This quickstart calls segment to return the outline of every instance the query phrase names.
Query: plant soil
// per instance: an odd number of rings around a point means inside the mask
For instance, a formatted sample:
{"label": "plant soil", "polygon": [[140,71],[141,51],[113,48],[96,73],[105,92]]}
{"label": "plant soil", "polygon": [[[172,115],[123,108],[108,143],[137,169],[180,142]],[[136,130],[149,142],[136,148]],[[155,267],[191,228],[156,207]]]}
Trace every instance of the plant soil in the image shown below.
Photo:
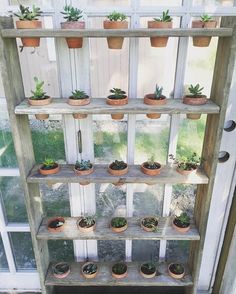
{"label": "plant soil", "polygon": [[[81,171],[87,171],[84,169],[80,169],[78,166],[77,168],[75,164],[75,169]],[[93,165],[91,163],[88,170],[92,169]]]}
{"label": "plant soil", "polygon": [[56,162],[54,165],[49,167],[42,165],[41,169],[44,170],[49,170],[54,169],[58,167],[58,165]]}
{"label": "plant soil", "polygon": [[127,270],[127,265],[124,263],[118,263],[114,265],[113,264],[112,271],[113,273],[117,275],[121,275],[125,273]]}
{"label": "plant soil", "polygon": [[89,97],[87,94],[86,96],[79,98],[73,97],[75,96],[70,96],[69,99],[75,100],[79,100],[88,99]]}
{"label": "plant soil", "polygon": [[124,167],[121,169],[117,168],[117,167],[113,162],[112,165],[111,163],[109,167],[113,170],[123,170],[127,168],[127,164],[124,164]]}
{"label": "plant soil", "polygon": [[182,228],[186,228],[189,227],[190,223],[188,223],[182,224],[178,219],[174,219],[173,223],[178,227]]}
{"label": "plant soil", "polygon": [[114,100],[121,100],[127,98],[127,95],[124,95],[119,98],[118,98],[114,95],[109,95],[108,98]]}
{"label": "plant soil", "polygon": [[147,264],[143,264],[141,267],[141,271],[145,274],[147,275],[151,275],[151,274],[155,273],[156,269],[156,267],[154,266],[151,267],[153,268],[149,269],[146,267],[144,266]]}
{"label": "plant soil", "polygon": [[[154,227],[156,228],[158,226],[158,222],[156,218],[152,217],[148,217],[144,218],[142,222],[143,226],[146,226],[144,227],[152,229]],[[151,221],[151,225],[150,223]]]}
{"label": "plant soil", "polygon": [[173,273],[177,275],[183,274],[184,272],[184,268],[181,264],[181,272],[176,271],[175,266],[177,264],[172,264],[169,266],[169,270]]}
{"label": "plant soil", "polygon": [[[54,229],[56,229],[63,226],[64,225],[65,221],[64,218],[60,217],[62,218],[53,219],[53,220],[49,222],[48,227]],[[62,222],[63,224],[60,224],[59,226],[59,222]]]}
{"label": "plant soil", "polygon": [[[91,275],[97,272],[97,265],[96,265],[92,263],[90,263],[86,264],[83,268],[83,272],[87,275]],[[93,270],[90,269],[93,267]]]}
{"label": "plant soil", "polygon": [[161,167],[162,166],[158,163],[156,161],[153,165],[153,166],[150,167],[149,163],[147,162],[145,162],[144,165],[145,168],[153,170],[156,169],[160,169]]}
{"label": "plant soil", "polygon": [[127,220],[126,219],[124,224],[123,222],[123,224],[119,226],[115,226],[115,219],[117,218],[115,218],[111,220],[111,226],[115,228],[121,228],[127,224]]}
{"label": "plant soil", "polygon": [[79,222],[79,226],[83,228],[87,228],[92,227],[95,223],[95,221],[92,221],[94,222],[90,225],[87,225],[86,221],[83,219],[82,218]]}

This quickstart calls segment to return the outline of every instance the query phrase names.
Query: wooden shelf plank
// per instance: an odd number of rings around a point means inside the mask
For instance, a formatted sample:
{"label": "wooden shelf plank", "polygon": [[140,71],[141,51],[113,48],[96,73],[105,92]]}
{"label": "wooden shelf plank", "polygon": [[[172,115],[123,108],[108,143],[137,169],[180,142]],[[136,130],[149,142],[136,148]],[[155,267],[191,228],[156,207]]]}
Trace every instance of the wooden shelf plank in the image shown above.
{"label": "wooden shelf plank", "polygon": [[88,37],[93,38],[113,36],[132,37],[139,37],[162,36],[179,37],[202,36],[212,36],[227,37],[232,36],[232,28],[225,28],[203,29],[194,29],[190,28],[184,29],[179,28],[169,29],[154,29],[141,28],[137,29],[121,29],[117,30],[107,29],[91,29],[79,30],[45,29],[5,29],[1,30],[3,38],[31,37],[53,37],[57,38],[64,37]]}
{"label": "wooden shelf plank", "polygon": [[134,113],[139,114],[151,113],[155,112],[165,114],[194,113],[219,113],[220,109],[216,104],[209,100],[206,105],[200,105],[196,106],[188,105],[182,103],[182,99],[168,99],[166,105],[158,106],[152,106],[144,104],[142,98],[134,99],[129,99],[129,103],[127,105],[119,106],[111,106],[106,103],[106,98],[95,98],[91,99],[91,103],[85,106],[72,106],[67,103],[67,99],[54,98],[51,104],[44,106],[30,106],[26,100],[25,100],[15,108],[15,114],[72,114],[78,112],[86,114],[107,114],[123,112],[125,113],[134,114]]}
{"label": "wooden shelf plank", "polygon": [[59,286],[186,286],[192,286],[193,282],[188,268],[186,265],[186,273],[184,277],[180,280],[176,280],[169,276],[167,270],[168,266],[167,263],[158,263],[158,269],[159,275],[154,277],[155,278],[147,279],[142,277],[139,272],[140,263],[131,262],[127,263],[128,269],[128,274],[126,278],[122,279],[116,279],[111,276],[111,270],[113,263],[98,263],[98,273],[95,279],[86,279],[82,276],[81,271],[81,267],[84,263],[77,263],[73,262],[75,263],[70,263],[71,268],[71,272],[66,278],[62,279],[58,279],[53,276],[52,272],[52,268],[53,264],[51,263],[48,270],[45,281],[45,285],[50,286],[56,285]]}
{"label": "wooden shelf plank", "polygon": [[172,184],[176,184],[180,183],[187,184],[208,184],[208,178],[203,171],[199,169],[196,173],[188,176],[182,175],[175,170],[177,169],[166,166],[163,166],[160,175],[156,176],[149,176],[142,173],[139,165],[129,165],[129,170],[127,174],[120,177],[114,176],[107,172],[108,165],[100,165],[95,165],[95,170],[92,174],[85,176],[78,176],[73,172],[74,165],[61,165],[61,169],[59,173],[52,175],[45,176],[40,174],[38,170],[39,166],[40,165],[36,165],[31,171],[27,179],[27,183],[48,183],[46,182],[55,183],[82,183],[86,181],[93,183],[130,183],[163,184],[167,183]]}
{"label": "wooden shelf plank", "polygon": [[81,233],[78,229],[76,224],[79,218],[73,217],[67,218],[65,218],[64,230],[62,232],[58,232],[52,233],[48,231],[47,226],[48,218],[44,218],[40,226],[38,231],[37,238],[47,240],[51,239],[56,240],[60,239],[63,240],[141,240],[139,239],[146,240],[199,240],[200,236],[196,227],[194,223],[191,223],[191,229],[187,233],[183,234],[176,231],[172,226],[172,218],[162,217],[158,217],[158,230],[155,232],[147,232],[143,230],[140,226],[140,218],[133,217],[131,218],[127,218],[128,224],[127,230],[121,233],[114,233],[110,228],[110,218],[99,218],[96,222],[96,227],[95,231],[88,233]]}

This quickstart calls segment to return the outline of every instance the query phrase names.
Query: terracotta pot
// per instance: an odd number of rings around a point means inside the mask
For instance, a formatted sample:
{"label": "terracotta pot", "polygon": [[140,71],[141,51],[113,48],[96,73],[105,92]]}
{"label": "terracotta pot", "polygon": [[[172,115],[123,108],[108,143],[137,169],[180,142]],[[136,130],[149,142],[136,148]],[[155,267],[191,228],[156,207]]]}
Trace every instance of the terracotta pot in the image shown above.
{"label": "terracotta pot", "polygon": [[[30,98],[28,98],[28,103],[33,106],[42,106],[50,104],[52,102],[52,98],[48,96],[47,97],[46,99],[37,100]],[[35,115],[36,119],[40,120],[44,120],[48,118],[50,116],[47,114],[37,114]]]}
{"label": "terracotta pot", "polygon": [[[142,229],[148,232],[151,232],[155,230],[158,226],[158,219],[155,217],[145,217],[141,219],[140,225]],[[143,225],[143,223],[146,218],[154,218],[157,222],[157,226],[154,228],[149,228]]]}
{"label": "terracotta pot", "polygon": [[120,176],[124,175],[128,173],[128,165],[125,169],[121,170],[115,170],[111,168],[111,164],[112,165],[111,163],[108,167],[108,172],[113,175],[116,176]]}
{"label": "terracotta pot", "polygon": [[151,274],[147,274],[143,273],[141,269],[142,268],[142,264],[140,268],[140,273],[143,277],[148,279],[153,278],[154,278],[156,274],[156,270],[155,272]]}
{"label": "terracotta pot", "polygon": [[113,268],[112,271],[112,277],[116,278],[117,279],[122,279],[126,277],[127,277],[128,272],[127,265],[126,266],[126,271],[122,274],[116,274],[113,272]]}
{"label": "terracotta pot", "polygon": [[177,169],[176,169],[178,173],[179,173],[185,176],[188,176],[197,172],[195,171],[198,169],[188,170],[183,170],[177,167]]}
{"label": "terracotta pot", "polygon": [[[73,21],[71,22],[62,22],[61,24],[61,28],[64,29],[72,29],[70,30],[79,29],[85,29],[85,22],[83,21]],[[82,48],[83,44],[83,38],[81,37],[76,37],[78,38],[72,37],[68,37],[70,38],[66,38],[66,40],[68,47],[69,48],[73,49],[78,48]]]}
{"label": "terracotta pot", "polygon": [[85,176],[93,173],[94,171],[94,167],[92,164],[92,167],[88,170],[78,170],[74,168],[74,171],[77,176]]}
{"label": "terracotta pot", "polygon": [[172,225],[175,230],[181,233],[185,233],[189,231],[190,229],[190,225],[187,227],[183,228],[176,225],[175,224],[173,219]]}
{"label": "terracotta pot", "polygon": [[[108,105],[117,106],[124,105],[128,104],[128,98],[126,95],[126,98],[122,99],[111,99],[108,97],[107,96],[106,102]],[[124,115],[123,113],[118,113],[114,114],[111,114],[112,119],[116,120],[120,120],[123,119]]]}
{"label": "terracotta pot", "polygon": [[[18,20],[17,22],[16,20],[16,25],[17,29],[41,29],[42,27],[42,22],[37,20],[31,20],[33,21],[25,20]],[[36,38],[28,37],[23,37],[25,38],[21,38],[22,43],[23,47],[39,47],[40,43],[40,38],[34,37]]]}
{"label": "terracotta pot", "polygon": [[[198,37],[193,37],[193,46],[200,47],[208,47],[210,43],[212,37],[210,36],[202,36]],[[196,20],[192,21],[192,28],[215,28],[217,24],[217,22],[213,20],[208,22],[203,22],[200,20]]]}
{"label": "terracotta pot", "polygon": [[80,232],[84,233],[88,233],[94,231],[96,226],[96,224],[95,222],[92,226],[88,227],[84,227],[80,226],[80,223],[82,219],[81,217],[77,222],[77,226]]}
{"label": "terracotta pot", "polygon": [[47,169],[42,169],[43,164],[42,166],[41,164],[41,167],[39,169],[40,174],[45,175],[50,175],[58,173],[60,171],[60,167],[56,162],[55,166],[56,167],[51,169],[45,170]]}
{"label": "terracotta pot", "polygon": [[149,169],[144,166],[147,162],[144,162],[141,166],[141,170],[144,174],[152,176],[159,175],[161,171],[161,166],[160,164],[156,162],[156,163],[160,165],[160,168],[156,169]]}
{"label": "terracotta pot", "polygon": [[[103,23],[104,30],[105,29],[128,29],[128,22],[126,21],[113,21],[105,20]],[[111,49],[122,49],[124,38],[125,37],[107,37],[108,48]]]}
{"label": "terracotta pot", "polygon": [[173,265],[173,263],[171,263],[168,267],[168,273],[172,278],[177,279],[182,279],[184,277],[185,273],[185,270],[182,274],[178,274],[172,273],[170,269],[171,265]]}
{"label": "terracotta pot", "polygon": [[[163,105],[167,103],[167,100],[165,96],[162,96],[162,99],[155,99],[155,95],[153,94],[146,94],[144,98],[144,104],[151,105]],[[147,117],[151,119],[157,119],[161,117],[161,114],[157,113],[150,113],[145,115],[147,116]]]}
{"label": "terracotta pot", "polygon": [[[64,230],[64,229],[65,219],[62,217],[52,217],[54,218],[50,218],[48,221],[47,226],[48,231],[53,232],[60,232]],[[62,226],[55,228],[53,228],[49,227],[50,223],[54,221],[57,221],[64,222],[64,224]]]}
{"label": "terracotta pot", "polygon": [[113,232],[120,233],[124,231],[128,228],[128,223],[125,223],[127,224],[122,227],[118,228],[112,227],[111,223],[110,225],[111,229]]}
{"label": "terracotta pot", "polygon": [[[67,103],[72,106],[82,106],[90,104],[90,99],[89,97],[84,99],[74,99],[70,98],[73,96],[69,97]],[[76,119],[83,119],[87,117],[87,114],[75,113],[73,113],[73,117]]]}
{"label": "terracotta pot", "polygon": [[[53,272],[53,275],[55,278],[62,279],[68,276],[70,272],[70,268],[69,266],[69,270],[63,274],[57,274]],[[61,262],[59,263],[58,263],[54,266],[56,267],[58,265],[65,264],[65,262]]]}
{"label": "terracotta pot", "polygon": [[92,279],[96,277],[98,272],[98,268],[97,267],[97,271],[94,273],[90,275],[85,273],[84,272],[83,270],[85,266],[92,263],[93,262],[85,262],[87,263],[83,264],[82,269],[82,274],[85,278],[90,279]]}
{"label": "terracotta pot", "polygon": [[[195,98],[187,95],[183,97],[183,102],[184,104],[193,105],[202,105],[206,104],[208,100],[206,95],[199,95],[199,96]],[[202,114],[194,113],[185,114],[188,119],[196,119],[194,120],[200,119],[201,115]]]}
{"label": "terracotta pot", "polygon": [[201,114],[197,114],[191,113],[190,114],[186,114],[187,119],[196,120],[197,120],[201,118]]}
{"label": "terracotta pot", "polygon": [[[153,29],[167,29],[172,28],[173,23],[171,22],[152,21],[148,21],[148,28]],[[164,37],[166,36],[162,37],[152,37],[150,38],[151,46],[154,47],[166,47],[168,41],[168,37]]]}

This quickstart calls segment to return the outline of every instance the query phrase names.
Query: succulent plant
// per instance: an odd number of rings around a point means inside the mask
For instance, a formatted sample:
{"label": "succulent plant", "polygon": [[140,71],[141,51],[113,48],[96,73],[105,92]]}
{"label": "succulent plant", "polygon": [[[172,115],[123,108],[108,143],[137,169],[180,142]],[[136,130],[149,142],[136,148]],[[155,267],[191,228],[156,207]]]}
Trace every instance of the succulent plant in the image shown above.
{"label": "succulent plant", "polygon": [[120,228],[126,225],[127,224],[127,220],[123,217],[116,217],[112,219],[111,222],[112,227],[116,228]]}
{"label": "succulent plant", "polygon": [[212,17],[206,14],[203,14],[201,17],[201,21],[204,22],[208,22],[212,20]]}
{"label": "succulent plant", "polygon": [[155,163],[154,156],[153,154],[150,159],[149,158],[147,162],[145,162],[145,167],[149,169],[156,169],[160,168],[160,166],[156,161]]}
{"label": "succulent plant", "polygon": [[64,16],[64,19],[69,22],[73,22],[77,21],[82,18],[83,14],[82,16],[83,11],[70,5],[66,5],[63,9],[65,10],[62,12],[61,13],[66,16]]}
{"label": "succulent plant", "polygon": [[95,274],[93,273],[97,272],[97,266],[96,264],[91,262],[92,263],[89,263],[83,267],[83,272],[88,275]]}
{"label": "succulent plant", "polygon": [[83,159],[80,161],[76,161],[75,168],[76,169],[81,170],[79,171],[87,170],[91,169],[92,165],[90,161],[91,160],[83,160]]}
{"label": "succulent plant", "polygon": [[197,155],[195,152],[191,155],[187,157],[183,156],[178,159],[176,159],[171,153],[169,156],[170,159],[174,160],[174,161],[177,165],[179,169],[184,170],[192,170],[196,169],[199,164],[201,160],[201,158],[197,156]]}
{"label": "succulent plant", "polygon": [[110,93],[111,93],[113,94],[108,97],[111,99],[124,99],[126,96],[126,92],[118,88],[112,88],[114,89],[110,89]]}
{"label": "succulent plant", "polygon": [[154,21],[163,22],[171,22],[172,20],[172,19],[169,14],[169,10],[165,11],[163,11],[162,16],[163,17],[155,18],[154,17]]}
{"label": "succulent plant", "polygon": [[112,272],[115,274],[119,275],[124,274],[127,270],[127,265],[125,263],[121,262],[119,263],[117,263],[112,266]]}
{"label": "succulent plant", "polygon": [[201,95],[202,95],[202,90],[205,88],[203,87],[202,87],[198,84],[197,84],[194,86],[193,87],[192,83],[188,89],[192,97],[197,97]]}
{"label": "succulent plant", "polygon": [[110,168],[114,170],[122,170],[126,168],[127,166],[127,165],[124,161],[120,161],[116,160],[112,163],[111,162]]}
{"label": "succulent plant", "polygon": [[152,262],[145,262],[147,263],[143,263],[141,267],[141,270],[146,273],[154,273],[156,271],[156,267],[154,263]]}
{"label": "succulent plant", "polygon": [[72,92],[72,96],[69,98],[74,99],[86,99],[88,96],[84,91],[80,90],[75,90],[73,91]]}
{"label": "succulent plant", "polygon": [[34,4],[31,11],[29,7],[22,6],[24,5],[19,5],[19,12],[14,14],[16,16],[20,19],[18,20],[27,20],[31,21],[34,20],[38,20],[38,18],[42,13],[42,12],[38,6],[37,8]]}
{"label": "succulent plant", "polygon": [[69,264],[65,262],[61,262],[57,264],[53,267],[53,272],[58,275],[62,275],[67,272],[68,272],[68,271],[70,268]]}
{"label": "succulent plant", "polygon": [[114,11],[107,16],[107,17],[109,20],[110,21],[123,21],[127,18],[125,14]]}
{"label": "succulent plant", "polygon": [[182,226],[186,226],[189,225],[190,219],[189,215],[185,212],[182,213],[178,216],[175,217],[175,220],[179,222]]}
{"label": "succulent plant", "polygon": [[142,222],[143,226],[145,226],[147,228],[155,230],[157,229],[158,222],[156,218],[152,217],[145,217]]}
{"label": "succulent plant", "polygon": [[30,90],[32,91],[30,92],[34,95],[30,98],[32,99],[37,100],[45,99],[45,97],[46,91],[45,93],[43,89],[44,81],[40,81],[37,77],[34,77],[35,87],[35,91]]}
{"label": "succulent plant", "polygon": [[56,163],[52,158],[45,158],[45,160],[43,162],[43,168],[46,169],[50,169],[54,168],[54,167]]}
{"label": "succulent plant", "polygon": [[79,224],[81,221],[87,226],[85,227],[90,227],[95,224],[95,216],[86,215],[84,216],[79,219]]}
{"label": "succulent plant", "polygon": [[159,87],[156,83],[156,88],[154,94],[155,99],[160,99],[164,96],[162,94],[163,88],[164,87]]}
{"label": "succulent plant", "polygon": [[170,268],[171,272],[175,273],[176,274],[182,274],[184,271],[184,266],[182,264],[178,263],[172,263]]}

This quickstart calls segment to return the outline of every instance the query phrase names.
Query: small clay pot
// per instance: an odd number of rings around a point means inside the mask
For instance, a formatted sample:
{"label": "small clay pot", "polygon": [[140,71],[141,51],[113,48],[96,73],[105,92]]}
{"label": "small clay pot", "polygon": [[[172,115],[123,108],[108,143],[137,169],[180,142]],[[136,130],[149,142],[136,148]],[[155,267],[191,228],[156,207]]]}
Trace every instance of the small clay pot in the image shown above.
{"label": "small clay pot", "polygon": [[112,165],[111,163],[108,167],[108,172],[112,175],[116,176],[120,176],[124,175],[128,173],[128,164],[125,169],[121,170],[115,170],[111,168],[111,164]]}
{"label": "small clay pot", "polygon": [[[67,103],[72,106],[82,106],[90,104],[90,100],[89,96],[85,96],[88,98],[82,99],[73,99],[71,95],[68,99]],[[73,113],[73,117],[76,119],[83,119],[87,117],[87,114],[75,113]]]}
{"label": "small clay pot", "polygon": [[[30,20],[32,21],[26,20],[18,20],[17,22],[16,20],[16,25],[17,29],[41,29],[42,27],[42,22],[38,20]],[[32,38],[33,37],[23,37],[25,38],[21,38],[22,43],[23,47],[39,47],[40,43],[40,38],[36,37]]]}
{"label": "small clay pot", "polygon": [[[124,99],[110,99],[109,96],[106,98],[106,102],[108,105],[117,106],[124,105],[128,104],[128,99],[127,95]],[[112,119],[116,120],[120,120],[123,119],[124,115],[123,113],[114,113],[116,114],[111,114]]]}
{"label": "small clay pot", "polygon": [[70,272],[70,267],[68,263],[64,262],[60,262],[56,264],[55,264],[54,268],[60,265],[68,265],[68,271],[67,271],[63,274],[58,274],[54,273],[54,272],[53,270],[53,275],[55,278],[62,279],[68,276]]}
{"label": "small clay pot", "polygon": [[[128,22],[126,21],[113,21],[105,20],[103,23],[104,30],[105,29],[128,29]],[[122,49],[124,38],[125,37],[107,37],[108,48],[111,49]]]}
{"label": "small clay pot", "polygon": [[[155,99],[155,95],[153,94],[146,94],[144,98],[144,104],[151,105],[165,105],[167,102],[167,100],[165,96],[164,95],[160,98],[162,99]],[[147,116],[147,117],[151,119],[157,119],[161,117],[161,114],[157,113],[150,113],[145,115]]]}
{"label": "small clay pot", "polygon": [[92,167],[90,169],[86,170],[79,170],[74,168],[74,171],[76,175],[81,176],[85,176],[93,173],[94,171],[94,167],[92,164]]}
{"label": "small clay pot", "polygon": [[169,263],[168,269],[168,273],[172,278],[177,279],[182,279],[183,278],[185,274],[185,269],[184,272],[181,274],[176,274],[171,271],[171,266],[172,268],[173,264],[172,262],[170,265]]}
{"label": "small clay pot", "polygon": [[190,229],[190,223],[189,226],[185,227],[181,227],[176,225],[175,222],[175,218],[172,223],[173,228],[180,233],[185,233],[189,231]]}
{"label": "small clay pot", "polygon": [[[47,95],[45,99],[41,99],[35,100],[37,99],[28,98],[28,103],[33,106],[44,106],[50,104],[52,102],[52,98],[48,96]],[[36,119],[40,120],[44,120],[48,118],[49,116],[49,114],[37,114],[35,115]]]}
{"label": "small clay pot", "polygon": [[176,169],[178,173],[182,174],[180,175],[188,176],[197,172],[195,171],[198,169],[187,170],[183,170],[177,167],[177,169]]}
{"label": "small clay pot", "polygon": [[[64,230],[65,219],[62,217],[52,217],[54,218],[50,218],[48,221],[47,226],[48,231],[53,232],[53,233],[56,232],[62,232]],[[54,228],[50,227],[50,224],[55,221],[62,222],[64,223],[62,226]]]}
{"label": "small clay pot", "polygon": [[128,271],[127,265],[125,265],[126,267],[126,271],[125,272],[121,274],[117,274],[113,272],[113,267],[117,264],[113,265],[112,270],[112,277],[116,278],[117,279],[122,279],[126,277],[127,277]]}
{"label": "small clay pot", "polygon": [[[158,219],[155,217],[145,217],[141,219],[140,225],[142,229],[148,232],[152,232],[152,231],[156,230],[156,229],[158,226]],[[156,220],[156,227],[152,228],[149,228],[145,226],[144,225],[143,223],[145,219],[147,219],[148,218],[152,218]]]}
{"label": "small clay pot", "polygon": [[60,166],[56,163],[55,162],[55,167],[51,169],[43,169],[43,165],[41,165],[41,167],[39,169],[40,174],[45,175],[50,175],[58,173],[60,170]]}
{"label": "small clay pot", "polygon": [[[183,97],[183,102],[184,104],[193,105],[202,105],[206,104],[208,100],[206,96],[204,95],[200,95],[196,97],[194,97],[190,95],[187,95]],[[194,113],[189,113],[185,116],[189,119],[193,119],[195,120],[200,119],[201,115],[202,114]]]}
{"label": "small clay pot", "polygon": [[155,176],[160,174],[161,170],[161,165],[159,164],[160,163],[154,162],[160,166],[158,169],[149,169],[145,167],[145,164],[147,164],[147,162],[144,162],[141,166],[141,171],[145,174],[151,176]]}
{"label": "small clay pot", "polygon": [[156,273],[156,267],[155,270],[153,273],[144,273],[142,269],[143,263],[140,267],[140,273],[143,277],[148,279],[153,278],[155,277]]}
{"label": "small clay pot", "polygon": [[81,224],[82,220],[83,222],[83,217],[79,218],[77,222],[77,226],[80,232],[84,233],[88,233],[94,231],[96,226],[96,225],[95,221],[94,224],[89,227],[83,227]]}
{"label": "small clay pot", "polygon": [[83,264],[82,269],[82,275],[87,279],[92,279],[96,277],[98,272],[98,268],[97,266],[97,271],[96,272],[92,274],[88,274],[84,273],[84,269],[87,265],[92,263],[93,265],[93,262],[85,262],[87,263]]}
{"label": "small clay pot", "polygon": [[[173,23],[171,22],[152,21],[148,21],[148,28],[153,29],[167,29],[172,28]],[[154,47],[167,47],[168,37],[163,36],[161,37],[150,37],[151,46]]]}
{"label": "small clay pot", "polygon": [[[122,226],[124,227],[116,228],[114,227],[110,224],[111,229],[113,232],[120,233],[124,231],[128,228],[128,224],[126,221],[126,225]],[[112,219],[111,222],[112,224]]]}
{"label": "small clay pot", "polygon": [[[212,37],[210,36],[201,36],[197,37],[193,37],[193,46],[198,47],[208,47],[210,43]],[[215,28],[217,24],[217,22],[213,20],[212,20],[208,22],[204,22],[200,20],[195,20],[193,21],[192,22],[192,28]]]}
{"label": "small clay pot", "polygon": [[[70,22],[62,22],[61,24],[61,28],[64,29],[85,29],[85,22],[83,21],[74,21]],[[82,48],[83,44],[83,38],[81,37],[68,37],[70,38],[66,38],[66,40],[68,47],[69,48],[73,49],[78,48]]]}

